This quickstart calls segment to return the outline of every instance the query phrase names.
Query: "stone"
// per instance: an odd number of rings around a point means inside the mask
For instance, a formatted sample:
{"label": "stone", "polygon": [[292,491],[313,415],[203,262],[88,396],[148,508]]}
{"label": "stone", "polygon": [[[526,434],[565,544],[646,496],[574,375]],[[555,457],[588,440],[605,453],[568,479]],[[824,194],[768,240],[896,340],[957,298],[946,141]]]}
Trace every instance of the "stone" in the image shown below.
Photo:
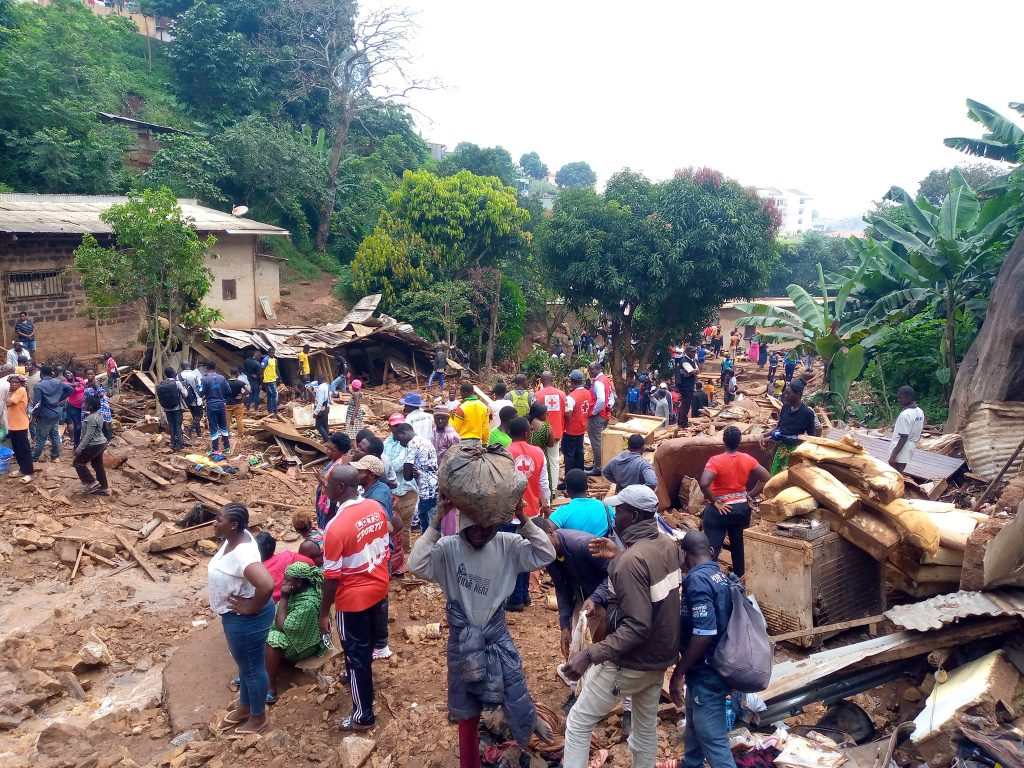
{"label": "stone", "polygon": [[63,671],[58,674],[57,678],[72,699],[79,701],[85,701],[86,697],[85,691],[78,679],[73,672],[67,671]]}
{"label": "stone", "polygon": [[20,545],[25,546],[33,545],[38,546],[42,537],[40,533],[32,529],[22,526],[18,526],[13,529],[12,534],[15,542]]}
{"label": "stone", "polygon": [[210,554],[214,554],[219,550],[219,545],[214,541],[207,539],[203,539],[197,542],[197,546],[204,551]]}
{"label": "stone", "polygon": [[63,542],[57,549],[58,555],[58,559],[63,563],[69,566],[73,567],[77,559],[78,551],[78,547],[69,542]]}
{"label": "stone", "polygon": [[33,527],[42,534],[51,535],[55,535],[63,532],[65,527],[58,521],[52,517],[42,513],[37,513],[33,522]]}
{"label": "stone", "polygon": [[85,751],[84,747],[91,746],[87,734],[82,728],[66,723],[53,721],[39,733],[35,743],[36,750],[40,754],[55,758],[66,751],[72,750],[79,753]]}
{"label": "stone", "polygon": [[82,658],[83,663],[88,666],[103,666],[108,665],[113,661],[113,657],[105,643],[97,636],[94,630],[90,630],[89,634],[86,641],[78,652],[78,656]]}
{"label": "stone", "polygon": [[14,548],[8,541],[0,539],[0,558],[9,558],[13,556]]}
{"label": "stone", "polygon": [[923,696],[922,692],[917,688],[912,686],[905,689],[902,694],[903,700],[911,703],[915,703],[921,701]]}
{"label": "stone", "polygon": [[340,761],[340,768],[361,768],[377,745],[373,739],[360,736],[351,735],[342,738],[338,750]]}

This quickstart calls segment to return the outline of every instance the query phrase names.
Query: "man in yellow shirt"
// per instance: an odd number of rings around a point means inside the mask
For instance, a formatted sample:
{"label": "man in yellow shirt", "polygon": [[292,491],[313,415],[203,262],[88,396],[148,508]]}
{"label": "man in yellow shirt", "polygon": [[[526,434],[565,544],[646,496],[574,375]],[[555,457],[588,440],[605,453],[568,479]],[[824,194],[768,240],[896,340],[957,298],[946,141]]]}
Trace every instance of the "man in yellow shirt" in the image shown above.
{"label": "man in yellow shirt", "polygon": [[472,382],[463,382],[460,389],[462,400],[459,406],[451,413],[450,422],[458,433],[463,444],[480,444],[487,441],[490,430],[490,415],[487,407],[475,394]]}
{"label": "man in yellow shirt", "polygon": [[311,390],[306,387],[311,381],[311,369],[309,359],[309,354],[310,348],[308,344],[304,344],[297,357],[300,369],[300,378],[303,385],[302,390],[302,398],[303,402],[309,402]]}
{"label": "man in yellow shirt", "polygon": [[267,407],[268,413],[273,414],[278,413],[278,399],[277,384],[278,380],[277,363],[275,352],[271,348],[261,362],[263,372],[262,379],[263,386],[267,399]]}

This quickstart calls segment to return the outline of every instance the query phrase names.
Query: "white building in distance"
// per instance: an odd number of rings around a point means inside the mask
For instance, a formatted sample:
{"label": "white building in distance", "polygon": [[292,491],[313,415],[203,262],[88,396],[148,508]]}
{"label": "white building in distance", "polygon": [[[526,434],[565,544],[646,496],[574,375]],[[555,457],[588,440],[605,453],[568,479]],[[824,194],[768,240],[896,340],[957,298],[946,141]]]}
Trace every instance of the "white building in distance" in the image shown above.
{"label": "white building in distance", "polygon": [[792,234],[803,232],[812,229],[813,223],[813,197],[806,193],[796,189],[782,189],[774,187],[759,187],[755,190],[762,198],[774,200],[782,218],[781,232]]}

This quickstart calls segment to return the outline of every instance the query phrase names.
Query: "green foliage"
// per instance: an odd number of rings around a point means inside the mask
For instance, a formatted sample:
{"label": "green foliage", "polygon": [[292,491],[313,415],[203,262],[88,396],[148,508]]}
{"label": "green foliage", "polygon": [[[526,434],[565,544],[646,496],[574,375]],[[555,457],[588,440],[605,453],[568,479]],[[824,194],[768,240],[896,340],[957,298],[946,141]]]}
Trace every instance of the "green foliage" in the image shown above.
{"label": "green foliage", "polygon": [[471,299],[473,287],[467,280],[453,280],[433,284],[429,289],[404,293],[402,305],[404,319],[411,323],[422,336],[454,346],[463,332],[471,332],[471,320],[475,315],[475,308]]}
{"label": "green foliage", "polygon": [[499,336],[497,342],[498,351],[502,357],[514,357],[518,352],[525,333],[526,303],[523,292],[519,285],[505,277],[502,281],[502,288],[498,321]]}
{"label": "green foliage", "polygon": [[541,180],[545,178],[549,171],[548,166],[542,162],[537,152],[530,152],[522,155],[519,162],[521,168],[532,180]]}
{"label": "green foliage", "polygon": [[175,197],[169,189],[145,190],[125,203],[112,206],[100,216],[112,228],[115,244],[111,247],[102,247],[90,233],[84,236],[82,245],[75,251],[74,267],[80,274],[89,305],[100,311],[141,301],[145,304],[148,323],[148,344],[152,352],[151,370],[162,371],[163,359],[171,346],[174,336],[161,328],[161,317],[165,318],[171,328],[179,324],[202,330],[221,317],[219,312],[203,306],[202,301],[210,290],[212,273],[206,265],[206,257],[217,239],[211,236],[202,241],[198,236],[192,221],[183,215]]}
{"label": "green foliage", "polygon": [[543,371],[551,371],[555,383],[566,381],[573,369],[585,370],[591,361],[588,357],[571,358],[568,354],[564,359],[552,357],[549,351],[538,345],[534,344],[531,350],[523,359],[518,370],[527,376],[529,381],[535,381]]}
{"label": "green foliage", "polygon": [[201,137],[183,134],[165,136],[161,141],[161,148],[154,157],[152,165],[143,173],[142,178],[146,186],[156,189],[163,187],[169,188],[177,197],[192,197],[207,205],[229,202],[218,184],[232,172],[223,156],[210,142]]}
{"label": "green foliage", "polygon": [[597,179],[596,173],[592,169],[589,164],[583,161],[575,161],[564,165],[556,172],[556,182],[559,187],[564,189],[578,187],[591,187],[596,183]]}
{"label": "green foliage", "polygon": [[471,143],[460,143],[454,152],[445,156],[438,165],[438,174],[442,176],[453,176],[462,171],[468,171],[480,177],[497,177],[504,186],[517,186],[519,173],[509,152],[500,146],[483,148]]}
{"label": "green foliage", "polygon": [[[940,205],[942,201],[950,193],[950,169],[933,169],[919,184],[917,195],[924,198],[933,205]],[[988,184],[1004,175],[1002,170],[992,165],[977,163],[971,164],[960,164],[956,168],[973,190],[980,190]]]}
{"label": "green foliage", "polygon": [[10,180],[23,190],[78,194],[117,194],[125,191],[131,185],[131,176],[123,160],[124,151],[135,143],[135,137],[125,128],[99,125],[81,134],[74,134],[64,127],[42,128],[27,136],[11,135],[6,142],[12,170],[17,169],[17,177]]}
{"label": "green foliage", "polygon": [[[981,124],[987,129],[980,140],[962,137],[947,138],[944,142],[947,146],[974,156],[1012,163],[1019,163],[1024,153],[1024,130],[991,108],[974,100],[967,99],[968,117],[972,120]],[[1011,102],[1009,106],[1019,114],[1024,115],[1024,103]]]}
{"label": "green foliage", "polygon": [[810,231],[792,238],[783,238],[779,240],[777,261],[773,264],[767,290],[769,296],[785,296],[787,285],[796,284],[810,291],[821,291],[816,279],[816,265],[820,263],[826,275],[857,262],[849,256],[842,239],[826,236],[816,232]]}

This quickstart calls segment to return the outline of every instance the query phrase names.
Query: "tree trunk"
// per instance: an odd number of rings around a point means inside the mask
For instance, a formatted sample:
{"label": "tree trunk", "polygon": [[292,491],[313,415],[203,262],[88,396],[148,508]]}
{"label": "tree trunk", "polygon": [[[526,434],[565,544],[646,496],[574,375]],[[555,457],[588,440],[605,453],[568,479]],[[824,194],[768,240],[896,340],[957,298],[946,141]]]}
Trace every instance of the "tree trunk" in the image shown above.
{"label": "tree trunk", "polygon": [[622,372],[623,353],[621,339],[630,337],[631,323],[631,317],[627,316],[623,321],[616,317],[611,322],[611,328],[606,340],[611,352],[611,376],[616,395],[616,405],[614,411],[615,417],[621,417],[627,409],[626,396],[625,398],[626,384]]}
{"label": "tree trunk", "polygon": [[947,281],[946,314],[944,333],[946,346],[946,363],[949,370],[949,379],[945,387],[945,396],[947,403],[951,395],[957,372],[957,365],[955,345],[955,324],[956,320],[954,300],[954,289],[952,281]]}
{"label": "tree trunk", "polygon": [[496,286],[495,295],[491,311],[491,322],[484,364],[484,370],[488,375],[492,372],[495,343],[495,339],[497,334],[498,318],[500,307],[501,285],[501,270],[496,268]]}
{"label": "tree trunk", "polygon": [[562,305],[558,305],[552,315],[551,322],[548,326],[545,309],[545,327],[546,335],[545,346],[550,347],[553,334],[564,321],[568,313],[568,304],[563,301]]}
{"label": "tree trunk", "polygon": [[334,137],[329,165],[329,176],[327,192],[322,209],[315,242],[316,251],[325,251],[330,233],[332,216],[337,192],[337,177],[342,151],[346,142],[352,119],[351,105],[345,103],[339,125]]}

